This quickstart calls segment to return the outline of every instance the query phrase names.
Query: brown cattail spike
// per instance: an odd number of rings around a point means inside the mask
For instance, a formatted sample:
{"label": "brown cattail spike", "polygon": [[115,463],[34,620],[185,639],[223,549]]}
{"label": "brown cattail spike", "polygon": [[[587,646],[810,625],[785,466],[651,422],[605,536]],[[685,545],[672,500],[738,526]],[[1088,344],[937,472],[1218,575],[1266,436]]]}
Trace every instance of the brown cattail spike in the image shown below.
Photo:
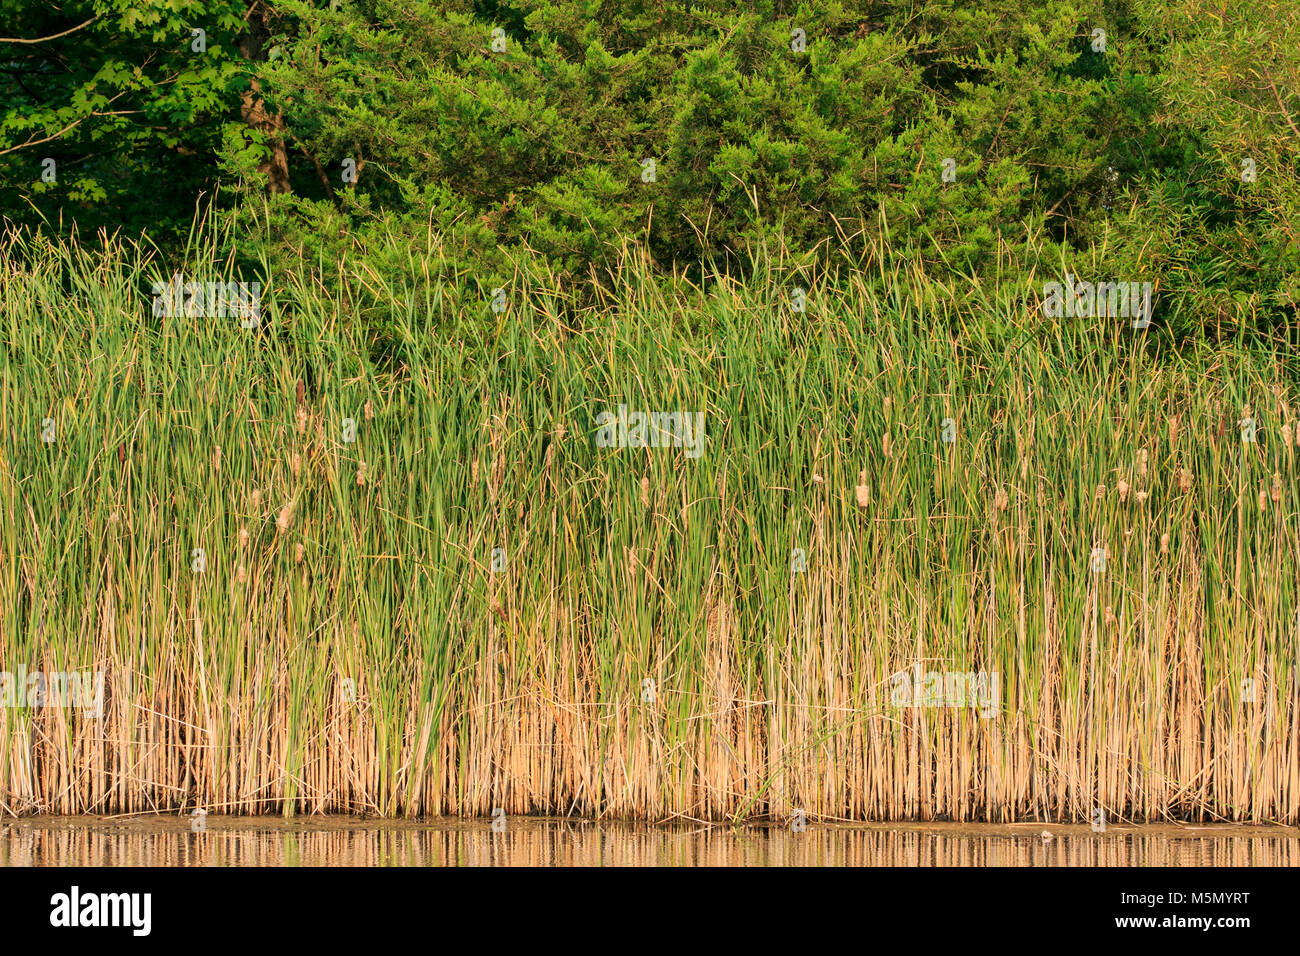
{"label": "brown cattail spike", "polygon": [[855,490],[855,495],[856,501],[859,507],[864,508],[868,507],[870,503],[870,489],[867,483],[867,474],[866,469],[861,469],[859,477],[859,482]]}

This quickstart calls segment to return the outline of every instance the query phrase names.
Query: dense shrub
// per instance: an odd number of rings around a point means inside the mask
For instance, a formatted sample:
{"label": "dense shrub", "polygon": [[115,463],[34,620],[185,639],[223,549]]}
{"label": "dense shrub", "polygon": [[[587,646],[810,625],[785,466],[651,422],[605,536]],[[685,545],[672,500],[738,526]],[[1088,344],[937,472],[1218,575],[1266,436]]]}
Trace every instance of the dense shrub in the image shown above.
{"label": "dense shrub", "polygon": [[[1216,327],[1242,321],[1266,330],[1295,314],[1300,120],[1300,14],[1283,1],[1224,10],[1207,2],[1021,0],[903,3],[539,0],[505,2],[358,0],[256,2],[232,20],[230,2],[101,3],[101,20],[65,39],[4,50],[26,58],[9,76],[0,150],[87,114],[58,140],[62,148],[130,148],[140,172],[114,189],[37,187],[32,147],[0,155],[0,171],[14,179],[3,209],[12,218],[104,215],[95,204],[128,208],[179,169],[174,152],[207,158],[206,186],[243,214],[245,252],[281,271],[304,261],[338,281],[340,263],[359,254],[388,279],[419,285],[433,271],[486,288],[510,279],[522,258],[537,258],[566,283],[605,276],[638,244],[664,274],[745,271],[757,248],[779,249],[791,268],[866,260],[873,249],[1027,294],[1061,273],[1156,282],[1162,322]],[[205,16],[213,23],[205,75],[173,50]],[[94,37],[117,70],[50,69],[69,43],[92,60]],[[140,104],[144,129],[79,104],[108,101],[111,90]],[[174,63],[189,86],[130,79],[129,62]],[[23,14],[21,25],[47,35],[92,5],[71,3],[60,16]],[[170,149],[155,141],[163,97],[171,106]],[[173,208],[155,216],[163,228],[190,211]],[[355,164],[356,182],[344,181],[344,161]]]}

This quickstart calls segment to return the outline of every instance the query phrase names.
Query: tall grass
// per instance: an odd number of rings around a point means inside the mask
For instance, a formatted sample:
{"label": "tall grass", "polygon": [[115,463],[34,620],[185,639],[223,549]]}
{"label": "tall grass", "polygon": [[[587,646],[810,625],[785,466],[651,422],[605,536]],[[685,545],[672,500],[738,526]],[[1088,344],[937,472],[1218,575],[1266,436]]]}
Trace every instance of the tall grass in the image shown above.
{"label": "tall grass", "polygon": [[[12,235],[0,247],[0,411],[0,670],[103,670],[109,691],[101,719],[67,708],[0,708],[0,808],[9,813],[129,812],[203,807],[220,812],[444,814],[551,812],[646,818],[735,819],[805,810],[812,818],[1087,821],[1098,807],[1114,820],[1300,821],[1295,372],[1290,354],[1261,345],[1155,349],[1122,320],[1049,324],[1010,295],[892,265],[810,278],[807,314],[793,314],[779,256],[743,283],[656,285],[635,258],[576,319],[564,287],[521,266],[502,316],[470,281],[387,288],[362,258],[338,266],[351,280],[337,292],[303,272],[273,277],[258,331],[229,320],[152,317],[148,291],[159,265],[146,248],[114,241],[101,248]],[[594,440],[597,414],[618,407],[705,412],[706,450],[600,448]],[[889,678],[918,664],[928,670],[999,672],[1002,696],[992,718],[969,707],[894,708]],[[213,236],[196,235],[187,278],[233,278]],[[361,321],[350,290],[382,305],[383,322]],[[1237,423],[1250,410],[1259,441],[1243,443]],[[808,570],[792,572],[791,549],[805,549]],[[955,419],[956,442],[941,442],[942,419]],[[355,445],[342,441],[344,418],[358,422]],[[506,569],[492,573],[491,549],[505,549]],[[191,570],[193,549],[206,551],[206,571]]]}

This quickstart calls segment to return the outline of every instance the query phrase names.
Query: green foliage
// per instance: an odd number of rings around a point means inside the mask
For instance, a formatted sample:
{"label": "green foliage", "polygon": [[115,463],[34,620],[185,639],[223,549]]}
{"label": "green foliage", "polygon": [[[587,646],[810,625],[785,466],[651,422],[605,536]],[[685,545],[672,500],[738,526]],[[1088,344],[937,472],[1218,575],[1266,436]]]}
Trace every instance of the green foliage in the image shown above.
{"label": "green foliage", "polygon": [[[960,277],[1012,284],[1028,295],[1062,274],[1157,282],[1160,320],[1176,327],[1248,323],[1264,329],[1295,315],[1300,104],[1300,15],[1282,1],[1226,11],[1208,1],[1058,0],[899,3],[543,0],[340,0],[71,2],[55,15],[0,0],[20,36],[49,36],[97,14],[94,24],[43,44],[0,44],[10,68],[0,129],[0,173],[8,182],[0,210],[12,219],[62,215],[83,225],[119,222],[160,232],[189,220],[196,192],[215,188],[246,224],[241,250],[283,272],[304,257],[337,282],[342,261],[362,250],[398,283],[425,280],[431,258],[443,276],[485,285],[507,282],[525,257],[570,280],[609,278],[630,244],[642,247],[661,273],[744,272],[758,249],[780,249],[789,268],[814,268],[882,246]],[[235,35],[255,12],[270,31],[265,50],[241,58]],[[37,140],[49,135],[62,158],[58,186],[40,184]],[[268,160],[280,150],[292,185],[262,206]],[[274,134],[245,121],[248,97],[261,97],[284,126]],[[189,53],[188,30],[210,22],[207,55]],[[355,184],[342,178],[349,158],[359,171]],[[1255,181],[1242,180],[1246,158],[1259,170]]]}
{"label": "green foliage", "polygon": [[[67,0],[55,8],[22,0],[0,0],[0,122],[0,216],[18,220],[51,219],[90,233],[103,227],[165,236],[192,221],[197,195],[213,188],[219,175],[214,159],[225,126],[239,118],[232,110],[248,80],[238,68],[235,40],[244,23],[245,4],[239,0]],[[206,50],[195,52],[194,28],[205,30]],[[54,182],[41,178],[46,159],[54,160]]]}

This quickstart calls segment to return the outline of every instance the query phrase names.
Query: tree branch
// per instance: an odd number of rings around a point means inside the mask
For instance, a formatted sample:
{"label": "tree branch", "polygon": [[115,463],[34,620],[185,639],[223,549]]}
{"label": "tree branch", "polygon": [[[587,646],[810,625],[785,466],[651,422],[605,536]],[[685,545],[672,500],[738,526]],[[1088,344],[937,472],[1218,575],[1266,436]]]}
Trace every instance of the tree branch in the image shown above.
{"label": "tree branch", "polygon": [[47,42],[64,37],[84,28],[97,20],[100,17],[97,15],[79,25],[61,33],[42,38],[31,39],[15,38],[0,38],[0,43],[15,44],[35,44]]}

